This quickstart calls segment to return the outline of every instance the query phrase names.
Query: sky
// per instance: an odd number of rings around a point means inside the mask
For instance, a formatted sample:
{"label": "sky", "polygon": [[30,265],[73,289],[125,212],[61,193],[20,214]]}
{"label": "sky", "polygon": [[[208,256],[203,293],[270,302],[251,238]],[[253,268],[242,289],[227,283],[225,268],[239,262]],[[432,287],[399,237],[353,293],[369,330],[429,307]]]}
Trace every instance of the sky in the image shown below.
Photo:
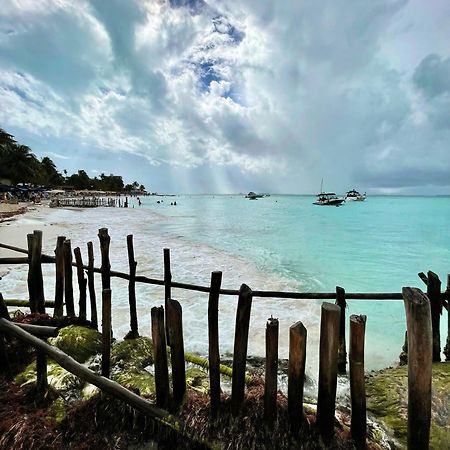
{"label": "sky", "polygon": [[50,156],[61,171],[86,170],[91,177],[104,173],[121,174],[126,182],[139,181],[152,191],[171,193],[218,193],[257,192],[309,194],[318,192],[323,177],[325,189],[342,193],[353,188],[373,194],[450,194],[450,2],[444,0],[174,0],[0,0],[0,127],[13,134],[20,143],[30,146],[37,157]]}

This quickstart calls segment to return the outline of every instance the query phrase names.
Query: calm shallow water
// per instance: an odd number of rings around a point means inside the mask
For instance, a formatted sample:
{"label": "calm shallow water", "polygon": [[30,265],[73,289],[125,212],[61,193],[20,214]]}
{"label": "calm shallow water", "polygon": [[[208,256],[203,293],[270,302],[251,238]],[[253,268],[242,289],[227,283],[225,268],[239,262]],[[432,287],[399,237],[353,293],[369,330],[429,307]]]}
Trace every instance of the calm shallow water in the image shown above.
{"label": "calm shallow water", "polygon": [[[111,238],[112,269],[127,271],[126,235],[132,233],[135,237],[135,250],[139,273],[163,278],[162,249],[168,246],[171,250],[173,281],[208,284],[212,270],[223,270],[223,287],[236,289],[244,282],[254,289],[326,292],[333,292],[337,284],[350,292],[400,292],[403,286],[423,286],[416,273],[433,269],[445,283],[450,267],[450,197],[370,197],[364,202],[349,203],[339,208],[314,206],[312,196],[273,196],[253,201],[237,196],[178,196],[164,198],[161,204],[156,203],[159,197],[145,197],[142,206],[128,209],[55,210],[46,216],[34,218],[37,228],[47,222],[62,224],[74,247],[80,245],[85,258],[87,241],[91,240],[98,246],[97,230],[103,226],[109,227]],[[307,369],[312,377],[317,376],[317,359],[321,302],[254,298],[252,310],[249,353],[264,355],[264,333],[266,319],[272,315],[280,319],[280,357],[288,357],[288,326],[301,319],[308,330]],[[404,310],[402,301],[349,301],[348,314],[367,314],[366,365],[370,370],[394,364],[401,349],[405,328]],[[175,290],[173,294],[183,305],[185,343],[188,350],[207,354],[207,295]],[[221,352],[232,352],[236,298],[223,296],[220,302],[220,330]],[[162,303],[163,288],[139,284],[137,290],[141,331],[150,334],[150,307]],[[117,336],[125,334],[128,328],[126,281],[113,280],[114,329]],[[26,268],[8,274],[1,286],[5,296],[26,294]],[[53,296],[53,281],[49,275],[46,284],[47,298]],[[45,250],[50,254],[55,246],[53,242]],[[46,272],[51,275],[51,267],[45,267]],[[175,199],[178,206],[169,206]]]}

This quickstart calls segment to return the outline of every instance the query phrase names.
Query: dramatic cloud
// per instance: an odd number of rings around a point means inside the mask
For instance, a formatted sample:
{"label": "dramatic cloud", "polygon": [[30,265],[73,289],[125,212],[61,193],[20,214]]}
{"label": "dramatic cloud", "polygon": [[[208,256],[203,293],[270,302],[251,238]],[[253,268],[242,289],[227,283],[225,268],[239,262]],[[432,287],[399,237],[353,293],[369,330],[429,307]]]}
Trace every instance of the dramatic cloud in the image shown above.
{"label": "dramatic cloud", "polygon": [[353,186],[372,192],[450,192],[450,57],[446,44],[450,36],[450,12],[444,1],[425,8],[420,0],[376,0],[369,2],[338,0],[332,2],[300,1],[137,0],[133,1],[71,0],[5,0],[0,11],[0,125],[41,155],[50,154],[61,169],[121,172],[128,180],[138,178],[153,190],[195,192],[232,192],[254,190],[277,192],[316,192],[323,176],[326,187],[341,192]]}

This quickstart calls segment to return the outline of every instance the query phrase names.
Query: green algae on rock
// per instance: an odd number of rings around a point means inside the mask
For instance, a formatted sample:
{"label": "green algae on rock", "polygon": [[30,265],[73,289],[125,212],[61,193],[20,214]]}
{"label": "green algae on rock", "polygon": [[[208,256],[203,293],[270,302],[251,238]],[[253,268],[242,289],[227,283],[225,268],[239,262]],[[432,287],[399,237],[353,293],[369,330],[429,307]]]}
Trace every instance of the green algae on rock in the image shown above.
{"label": "green algae on rock", "polygon": [[101,352],[102,340],[101,333],[95,330],[85,327],[75,325],[71,325],[60,330],[57,337],[48,339],[49,343],[55,346],[72,357],[78,362],[83,363],[89,358]]}
{"label": "green algae on rock", "polygon": [[[386,369],[368,377],[366,381],[367,409],[381,424],[396,441],[397,447],[406,448],[407,432],[408,366],[401,366],[396,368]],[[450,448],[450,411],[447,406],[450,402],[450,363],[433,363],[432,393],[432,414],[430,436],[430,449]]]}
{"label": "green algae on rock", "polygon": [[145,370],[143,369],[135,369],[126,369],[118,371],[112,374],[112,379],[128,389],[132,390],[142,396],[147,396],[155,393],[155,385],[154,376]]}
{"label": "green algae on rock", "polygon": [[208,394],[210,389],[209,378],[209,374],[204,370],[194,367],[186,370],[186,381],[187,387],[194,390],[204,394]]}
{"label": "green algae on rock", "polygon": [[153,363],[153,347],[151,339],[147,337],[139,337],[134,339],[129,339],[115,343],[112,347],[111,352],[111,365],[113,366],[118,365],[123,367],[126,366],[130,366],[140,368],[144,368]]}

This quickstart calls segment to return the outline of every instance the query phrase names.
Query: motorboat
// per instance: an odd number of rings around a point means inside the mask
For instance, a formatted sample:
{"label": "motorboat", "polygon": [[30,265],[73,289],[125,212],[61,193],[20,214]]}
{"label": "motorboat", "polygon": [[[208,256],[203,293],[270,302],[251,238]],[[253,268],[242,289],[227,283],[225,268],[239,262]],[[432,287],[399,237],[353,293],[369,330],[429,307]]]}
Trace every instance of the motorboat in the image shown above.
{"label": "motorboat", "polygon": [[346,201],[344,200],[346,199],[337,197],[335,193],[333,192],[322,192],[318,194],[317,195],[317,200],[313,203],[314,205],[333,206],[339,206]]}
{"label": "motorboat", "polygon": [[345,198],[338,198],[334,192],[324,192],[323,189],[323,180],[322,178],[321,185],[321,190],[319,194],[317,194],[317,200],[313,203],[314,205],[331,206],[339,206],[343,203],[345,202]]}
{"label": "motorboat", "polygon": [[364,201],[366,198],[366,193],[362,194],[357,191],[358,190],[352,189],[346,193],[345,200],[354,201]]}

